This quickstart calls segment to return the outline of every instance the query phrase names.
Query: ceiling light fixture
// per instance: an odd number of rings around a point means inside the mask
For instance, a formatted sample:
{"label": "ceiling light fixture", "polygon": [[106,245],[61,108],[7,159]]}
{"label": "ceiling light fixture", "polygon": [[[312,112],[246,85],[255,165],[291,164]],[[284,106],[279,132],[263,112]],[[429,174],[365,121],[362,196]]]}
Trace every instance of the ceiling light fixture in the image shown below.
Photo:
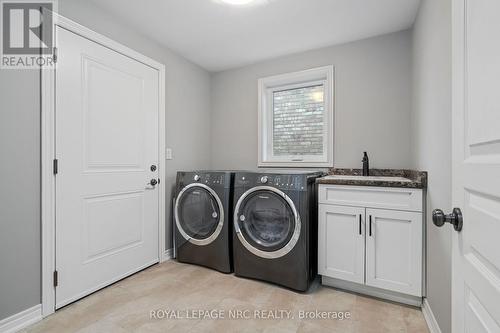
{"label": "ceiling light fixture", "polygon": [[221,2],[226,4],[239,6],[240,5],[248,5],[256,1],[257,0],[220,0]]}

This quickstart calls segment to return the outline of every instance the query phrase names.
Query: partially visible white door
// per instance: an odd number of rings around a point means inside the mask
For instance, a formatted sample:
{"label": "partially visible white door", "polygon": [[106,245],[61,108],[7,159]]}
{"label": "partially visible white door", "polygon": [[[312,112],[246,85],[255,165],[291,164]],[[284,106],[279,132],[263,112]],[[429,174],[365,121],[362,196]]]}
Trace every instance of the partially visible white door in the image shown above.
{"label": "partially visible white door", "polygon": [[159,261],[158,244],[158,186],[147,185],[150,180],[158,178],[158,170],[150,167],[158,164],[158,72],[152,68],[95,42],[59,27],[56,31],[58,58],[56,73],[56,156],[59,161],[56,179],[56,268],[58,272],[58,285],[56,289],[56,309]]}
{"label": "partially visible white door", "polygon": [[500,0],[454,0],[453,5],[453,199],[454,206],[460,208],[463,214],[463,228],[461,232],[453,232],[452,297],[452,324],[453,332],[462,333],[500,332],[500,42]]}
{"label": "partially visible white door", "polygon": [[386,289],[416,296],[421,296],[422,282],[422,213],[376,209],[366,209],[367,228],[366,237],[366,285]]}
{"label": "partially visible white door", "polygon": [[360,283],[364,283],[364,259],[365,253],[364,228],[365,208],[330,205],[322,203],[319,208],[318,253],[318,270],[319,274],[330,277]]}

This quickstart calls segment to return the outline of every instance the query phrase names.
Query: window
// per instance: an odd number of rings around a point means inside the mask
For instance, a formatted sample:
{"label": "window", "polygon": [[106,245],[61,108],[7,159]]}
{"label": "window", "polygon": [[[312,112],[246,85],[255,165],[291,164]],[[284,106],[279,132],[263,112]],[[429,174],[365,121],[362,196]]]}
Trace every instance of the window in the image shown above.
{"label": "window", "polygon": [[333,66],[329,66],[303,71],[259,79],[259,166],[308,167],[333,167]]}

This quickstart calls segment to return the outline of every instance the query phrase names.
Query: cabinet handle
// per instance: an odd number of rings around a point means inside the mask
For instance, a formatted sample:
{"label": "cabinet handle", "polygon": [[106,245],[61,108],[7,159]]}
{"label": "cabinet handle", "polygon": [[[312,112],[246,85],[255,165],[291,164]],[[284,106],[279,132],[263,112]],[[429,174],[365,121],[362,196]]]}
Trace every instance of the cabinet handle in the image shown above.
{"label": "cabinet handle", "polygon": [[370,214],[369,219],[369,235],[371,238],[372,234],[372,217]]}
{"label": "cabinet handle", "polygon": [[359,218],[359,235],[362,235],[362,216],[360,213]]}

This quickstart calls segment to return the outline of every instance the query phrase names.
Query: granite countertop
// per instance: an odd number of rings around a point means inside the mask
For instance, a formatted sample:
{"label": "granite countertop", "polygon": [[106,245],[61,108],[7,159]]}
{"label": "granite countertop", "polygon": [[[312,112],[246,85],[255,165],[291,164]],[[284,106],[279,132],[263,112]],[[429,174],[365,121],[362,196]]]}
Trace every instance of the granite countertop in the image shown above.
{"label": "granite countertop", "polygon": [[406,188],[414,188],[423,189],[427,188],[427,172],[403,169],[370,169],[370,177],[362,177],[362,169],[349,169],[331,168],[327,176],[316,179],[316,183],[321,184],[342,185],[365,186],[391,187]]}

